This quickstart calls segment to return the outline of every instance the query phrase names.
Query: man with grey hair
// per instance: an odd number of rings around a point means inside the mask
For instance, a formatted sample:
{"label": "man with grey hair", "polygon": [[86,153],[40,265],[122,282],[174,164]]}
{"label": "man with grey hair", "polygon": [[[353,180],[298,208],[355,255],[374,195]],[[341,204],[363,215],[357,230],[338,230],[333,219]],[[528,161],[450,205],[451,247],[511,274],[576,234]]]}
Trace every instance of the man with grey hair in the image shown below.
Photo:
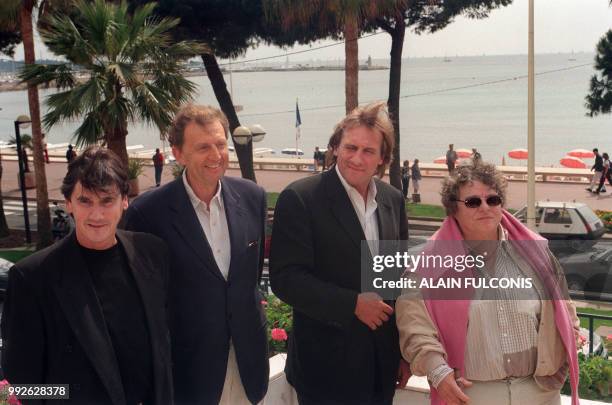
{"label": "man with grey hair", "polygon": [[354,110],[337,125],[329,143],[333,150],[334,164],[327,172],[293,182],[281,194],[276,205],[270,261],[271,286],[275,294],[293,307],[293,330],[289,337],[289,349],[285,371],[289,382],[296,388],[299,404],[391,404],[396,386],[404,386],[409,376],[409,367],[400,357],[393,301],[384,301],[378,296],[361,292],[361,241],[406,240],[409,236],[403,197],[400,191],[380,180],[389,164],[394,144],[394,131],[383,103],[374,103]]}
{"label": "man with grey hair", "polygon": [[174,156],[185,169],[182,175],[175,180],[136,199],[126,213],[125,223],[127,228],[151,233],[160,237],[169,244],[171,257],[169,300],[169,322],[171,334],[175,404],[247,404],[260,402],[266,393],[269,374],[266,321],[258,285],[263,266],[267,202],[264,190],[251,181],[224,176],[229,161],[227,141],[229,126],[225,115],[218,109],[208,106],[186,105],[177,114],[168,136]]}

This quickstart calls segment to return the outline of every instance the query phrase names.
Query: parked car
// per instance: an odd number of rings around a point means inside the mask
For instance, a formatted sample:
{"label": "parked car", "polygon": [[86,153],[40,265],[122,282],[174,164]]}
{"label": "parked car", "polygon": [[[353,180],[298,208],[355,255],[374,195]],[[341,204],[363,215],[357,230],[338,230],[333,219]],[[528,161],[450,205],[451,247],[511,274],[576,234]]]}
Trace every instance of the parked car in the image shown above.
{"label": "parked car", "polygon": [[13,265],[13,263],[7,260],[0,258],[0,299],[4,299],[8,285],[8,274],[9,270]]}
{"label": "parked car", "polygon": [[[536,217],[535,219],[537,231],[543,236],[548,239],[592,240],[597,240],[606,232],[606,228],[600,218],[585,203],[540,201],[536,203]],[[526,222],[527,207],[523,207],[513,215],[522,222]],[[592,246],[593,242],[585,245]]]}
{"label": "parked car", "polygon": [[569,290],[580,292],[583,291],[598,294],[600,299],[602,293],[608,294],[612,295],[612,240],[602,240],[586,251],[582,252],[576,252],[569,254],[561,254],[556,256],[564,270]]}

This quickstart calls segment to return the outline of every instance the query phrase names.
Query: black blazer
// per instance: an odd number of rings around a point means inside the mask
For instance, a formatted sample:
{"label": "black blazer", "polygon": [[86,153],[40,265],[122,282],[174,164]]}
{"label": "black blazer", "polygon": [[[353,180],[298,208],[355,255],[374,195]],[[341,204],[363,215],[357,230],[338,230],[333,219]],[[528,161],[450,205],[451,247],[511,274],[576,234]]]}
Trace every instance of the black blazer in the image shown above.
{"label": "black blazer", "polygon": [[[365,236],[348,195],[342,185],[334,167],[328,172],[300,180],[288,186],[281,194],[276,205],[271,247],[270,272],[272,290],[281,299],[293,307],[293,331],[289,338],[289,352],[285,370],[288,380],[296,389],[298,394],[313,400],[333,400],[345,403],[372,400],[376,384],[386,400],[393,398],[400,357],[398,334],[394,316],[375,331],[371,330],[354,315],[356,300],[361,288],[360,245]],[[380,240],[408,239],[408,227],[402,194],[391,186],[377,179],[377,213]]]}
{"label": "black blazer", "polygon": [[227,282],[220,272],[180,176],[174,181],[160,188],[144,194],[135,200],[126,212],[125,228],[152,233],[165,240],[170,248],[171,260],[169,300],[169,313],[173,360],[173,373],[175,388],[175,402],[182,404],[217,404],[220,400],[226,372],[230,338],[233,343],[242,382],[249,400],[255,404],[265,396],[269,377],[266,320],[261,302],[262,296],[257,287],[263,266],[263,255],[267,206],[265,192],[253,182],[228,176],[222,179],[222,193],[231,241],[231,261]]}
{"label": "black blazer", "polygon": [[[8,288],[1,323],[3,344],[2,353],[2,366],[6,379],[13,384],[70,384],[70,400],[64,401],[53,400],[48,403],[91,404],[126,404],[123,389],[116,359],[92,281],[73,233],[61,241],[22,260],[10,270]],[[117,230],[116,234],[123,247],[142,300],[150,337],[153,369],[154,404],[165,405],[172,403],[172,392],[170,346],[166,315],[166,298],[168,263],[167,248],[159,238],[148,235]],[[44,402],[31,400],[26,403],[40,403]]]}

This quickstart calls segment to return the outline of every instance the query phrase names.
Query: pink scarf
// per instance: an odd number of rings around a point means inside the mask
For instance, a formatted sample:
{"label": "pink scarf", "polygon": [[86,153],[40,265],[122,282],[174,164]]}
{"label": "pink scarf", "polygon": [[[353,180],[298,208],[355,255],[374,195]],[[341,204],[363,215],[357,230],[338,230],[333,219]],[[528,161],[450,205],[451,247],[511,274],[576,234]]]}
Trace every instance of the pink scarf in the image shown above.
{"label": "pink scarf", "polygon": [[[569,313],[557,284],[553,280],[553,270],[549,258],[549,252],[544,238],[530,230],[504,209],[500,225],[507,231],[508,237],[525,260],[530,264],[549,291],[554,306],[556,327],[565,347],[569,363],[570,384],[572,392],[572,405],[579,405],[578,390],[578,365],[576,343],[572,323]],[[449,366],[464,373],[464,360],[470,300],[466,299],[451,300],[425,299],[425,304],[431,318],[439,331],[440,340],[447,354]],[[430,241],[462,241],[463,237],[455,218],[448,216],[439,230],[431,237]],[[432,386],[431,405],[441,405],[445,404]],[[465,271],[462,276],[468,276],[469,271]],[[462,254],[465,252],[455,252],[455,254]]]}

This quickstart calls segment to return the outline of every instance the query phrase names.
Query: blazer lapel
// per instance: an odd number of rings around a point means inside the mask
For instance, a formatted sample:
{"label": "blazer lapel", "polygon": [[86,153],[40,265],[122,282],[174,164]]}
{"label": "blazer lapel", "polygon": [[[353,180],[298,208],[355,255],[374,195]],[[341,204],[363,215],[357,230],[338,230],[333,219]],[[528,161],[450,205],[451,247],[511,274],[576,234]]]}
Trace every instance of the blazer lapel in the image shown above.
{"label": "blazer lapel", "polygon": [[164,380],[163,371],[165,359],[165,355],[163,351],[165,335],[167,328],[164,323],[163,316],[158,312],[164,310],[164,304],[165,300],[161,276],[159,280],[154,280],[154,273],[152,269],[155,263],[147,263],[145,258],[141,255],[137,254],[137,248],[134,244],[130,235],[118,229],[117,236],[120,240],[128,261],[129,267],[134,278],[141,297],[142,302],[150,337],[151,351],[153,361],[154,385],[157,394],[159,394],[159,389]]}
{"label": "blazer lapel", "polygon": [[229,183],[222,178],[221,180],[222,186],[222,191],[225,213],[227,220],[231,246],[231,255],[230,266],[228,276],[228,280],[237,272],[240,267],[240,258],[246,257],[244,254],[246,250],[248,242],[247,238],[248,234],[248,221],[245,214],[245,211],[240,204],[240,194],[234,190]]}
{"label": "blazer lapel", "polygon": [[378,191],[376,198],[377,204],[377,214],[379,234],[379,240],[394,240],[398,238],[394,231],[395,225],[392,208],[387,196],[383,191],[381,187],[377,187]]}
{"label": "blazer lapel", "polygon": [[78,248],[74,232],[62,242],[62,257],[64,258],[59,277],[54,286],[54,292],[75,335],[97,372],[111,399],[113,404],[125,404],[125,398],[116,358],[106,326],[101,308],[98,301],[89,272]]}
{"label": "blazer lapel", "polygon": [[176,181],[177,187],[176,198],[172,200],[171,207],[173,214],[172,223],[177,233],[182,237],[185,242],[192,250],[195,255],[199,258],[212,274],[224,281],[226,281],[222,274],[215,261],[212,250],[207,240],[196,213],[185,188],[181,176]]}
{"label": "blazer lapel", "polygon": [[365,235],[351,201],[338,176],[334,167],[323,174],[326,188],[328,196],[332,202],[331,208],[333,213],[349,237],[354,243],[358,249],[361,249],[361,241],[365,239]]}

